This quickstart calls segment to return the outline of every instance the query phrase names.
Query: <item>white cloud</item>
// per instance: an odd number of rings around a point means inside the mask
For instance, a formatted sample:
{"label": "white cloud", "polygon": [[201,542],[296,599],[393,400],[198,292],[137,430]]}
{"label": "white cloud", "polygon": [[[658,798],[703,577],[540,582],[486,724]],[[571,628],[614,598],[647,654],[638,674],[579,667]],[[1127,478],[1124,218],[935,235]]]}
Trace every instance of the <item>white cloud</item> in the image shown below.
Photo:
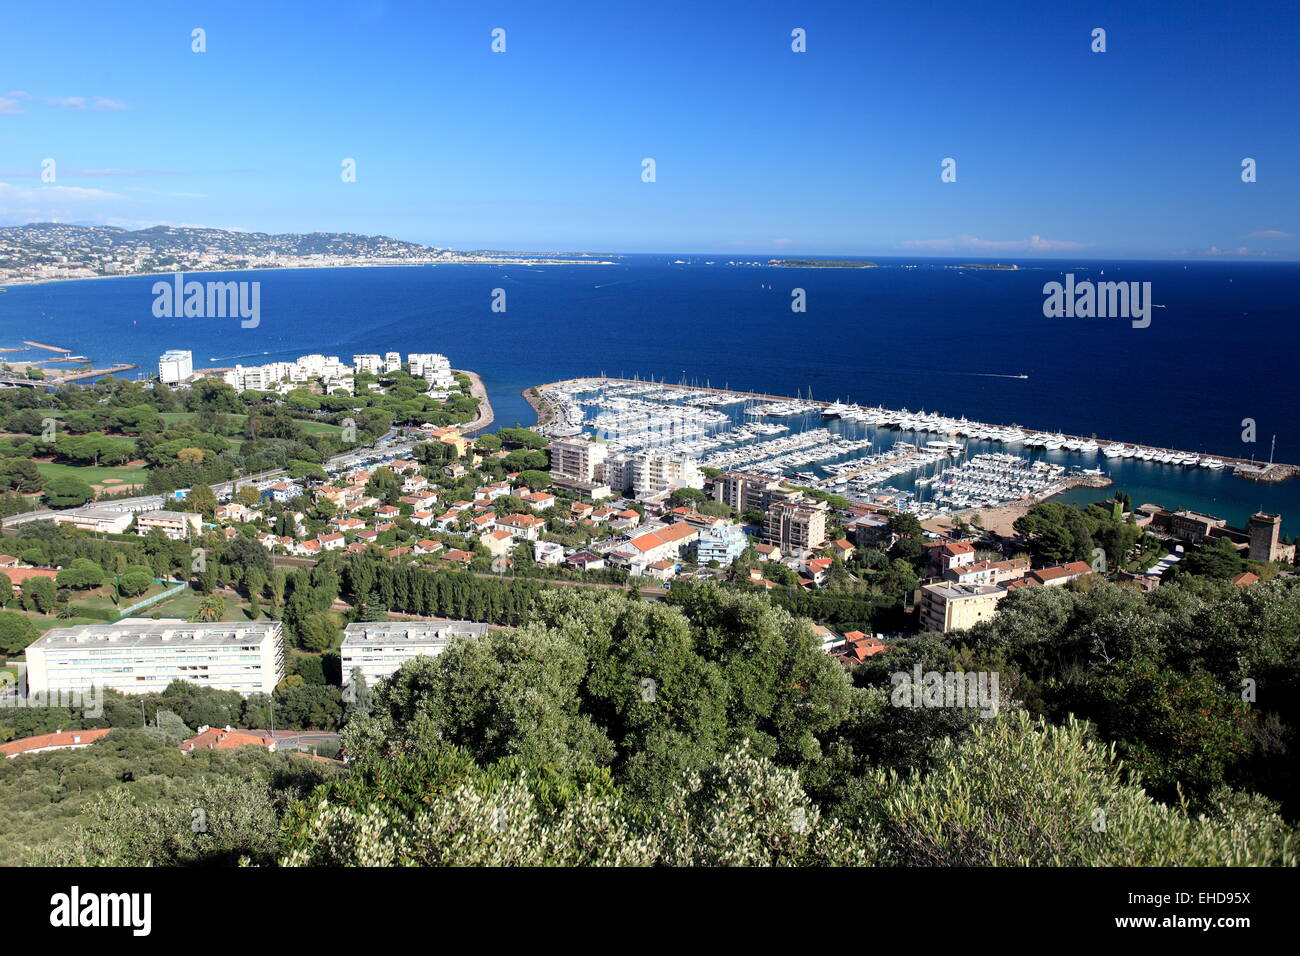
{"label": "white cloud", "polygon": [[11,97],[0,97],[0,115],[17,115],[25,112],[21,105],[18,98],[10,96]]}
{"label": "white cloud", "polygon": [[992,252],[1015,251],[1059,251],[1085,248],[1087,244],[1073,241],[1045,239],[1035,234],[1027,239],[1007,240],[989,240],[967,234],[963,234],[953,238],[904,240],[900,245],[903,249],[930,251],[988,251]]}
{"label": "white cloud", "polygon": [[1286,239],[1295,238],[1295,234],[1282,231],[1269,229],[1271,230],[1260,230],[1248,234],[1247,238],[1276,239]]}
{"label": "white cloud", "polygon": [[21,224],[37,221],[102,219],[114,204],[127,198],[119,194],[100,189],[70,186],[48,185],[29,187],[0,182],[0,220],[12,224]]}
{"label": "white cloud", "polygon": [[92,99],[82,96],[70,96],[68,97],[46,97],[45,102],[49,105],[67,109],[82,110],[87,108],[102,111],[120,111],[128,108],[125,102],[107,97],[97,96]]}

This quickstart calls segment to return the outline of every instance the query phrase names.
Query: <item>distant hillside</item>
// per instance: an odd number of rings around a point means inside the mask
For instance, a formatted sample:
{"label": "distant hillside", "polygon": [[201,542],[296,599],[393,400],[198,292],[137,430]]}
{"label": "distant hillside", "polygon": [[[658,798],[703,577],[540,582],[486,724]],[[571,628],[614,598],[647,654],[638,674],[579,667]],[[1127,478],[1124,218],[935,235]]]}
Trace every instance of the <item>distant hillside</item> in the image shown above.
{"label": "distant hillside", "polygon": [[382,236],[367,236],[350,233],[273,234],[239,232],[219,229],[158,226],[133,231],[107,226],[81,226],[56,223],[33,223],[20,226],[0,227],[0,247],[26,247],[33,252],[44,249],[105,251],[228,255],[255,257],[279,256],[298,257],[317,255],[369,257],[424,257],[434,252],[436,248]]}

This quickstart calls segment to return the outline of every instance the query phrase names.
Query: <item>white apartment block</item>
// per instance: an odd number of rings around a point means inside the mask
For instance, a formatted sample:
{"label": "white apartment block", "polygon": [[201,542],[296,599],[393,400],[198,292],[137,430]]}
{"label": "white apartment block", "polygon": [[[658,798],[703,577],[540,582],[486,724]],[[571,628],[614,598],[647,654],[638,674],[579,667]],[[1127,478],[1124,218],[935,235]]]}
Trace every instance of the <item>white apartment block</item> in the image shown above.
{"label": "white apartment block", "polygon": [[631,456],[632,485],[637,498],[654,495],[665,490],[688,487],[702,490],[704,483],[704,478],[698,467],[696,459],[690,456],[650,451]]}
{"label": "white apartment block", "polygon": [[380,374],[382,366],[382,358],[377,354],[361,354],[352,356],[353,367],[357,373],[364,372],[374,374]]}
{"label": "white apartment block", "polygon": [[412,376],[422,378],[432,386],[439,387],[449,387],[454,384],[455,380],[452,374],[449,361],[446,356],[436,353],[409,353],[408,358],[409,371]]}
{"label": "white apartment block", "polygon": [[394,673],[405,663],[419,656],[435,656],[444,650],[451,639],[458,636],[482,637],[488,630],[488,624],[465,621],[443,621],[439,622],[382,622],[354,623],[347,625],[341,647],[342,680],[345,686],[351,682],[353,669],[360,668],[367,687],[371,688]]}
{"label": "white apartment block", "polygon": [[382,369],[384,373],[399,371],[401,368],[401,360],[400,353],[393,351],[385,353]]}
{"label": "white apartment block", "polygon": [[133,512],[115,510],[102,507],[88,507],[61,511],[55,514],[53,520],[60,524],[69,524],[78,529],[104,533],[124,533],[136,516]]}
{"label": "white apartment block", "polygon": [[191,534],[198,535],[202,530],[202,515],[194,513],[160,510],[138,514],[136,518],[137,535],[146,536],[155,528],[159,528],[171,540],[187,540]]}
{"label": "white apartment block", "polygon": [[27,678],[30,691],[48,693],[83,691],[93,686],[131,694],[162,692],[173,680],[184,680],[202,686],[244,694],[271,693],[285,674],[281,623],[273,621],[195,624],[177,621],[128,619],[114,623],[52,629],[26,648]]}
{"label": "white apartment block", "polygon": [[603,478],[603,464],[610,452],[606,444],[580,437],[572,438],[555,439],[550,442],[551,468],[552,473],[586,482],[591,482]]}
{"label": "white apartment block", "polygon": [[190,378],[193,373],[193,365],[192,352],[184,350],[169,350],[162,355],[159,360],[159,376],[162,383],[167,384],[176,384]]}
{"label": "white apartment block", "polygon": [[311,355],[300,356],[295,362],[274,362],[259,366],[247,366],[237,365],[223,373],[223,379],[238,391],[248,390],[273,391],[282,390],[282,383],[301,384],[313,379],[320,379],[327,386],[351,385],[354,367],[341,362],[338,356]]}

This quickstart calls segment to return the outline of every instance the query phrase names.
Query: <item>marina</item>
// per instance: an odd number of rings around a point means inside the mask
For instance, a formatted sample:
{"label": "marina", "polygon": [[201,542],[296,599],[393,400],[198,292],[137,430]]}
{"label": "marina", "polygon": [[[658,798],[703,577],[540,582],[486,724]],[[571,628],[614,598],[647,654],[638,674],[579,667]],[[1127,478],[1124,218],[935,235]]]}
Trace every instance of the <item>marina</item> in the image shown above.
{"label": "marina", "polygon": [[924,518],[1049,497],[1079,486],[1096,487],[1110,484],[1115,472],[1143,468],[1144,481],[1163,473],[1223,473],[1274,482],[1295,474],[1294,466],[1252,462],[1010,425],[999,425],[933,411],[890,408],[632,379],[597,377],[538,386],[536,403],[545,414],[544,432],[553,436],[594,435],[624,453],[651,450],[696,457],[702,466],[776,477],[855,501],[878,503],[887,498]]}

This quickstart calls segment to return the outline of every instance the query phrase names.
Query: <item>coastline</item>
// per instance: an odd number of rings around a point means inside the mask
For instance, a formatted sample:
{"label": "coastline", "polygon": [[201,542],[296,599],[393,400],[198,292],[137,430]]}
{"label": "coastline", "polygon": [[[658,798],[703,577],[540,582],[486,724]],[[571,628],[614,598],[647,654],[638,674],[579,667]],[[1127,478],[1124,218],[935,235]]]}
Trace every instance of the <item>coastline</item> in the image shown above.
{"label": "coastline", "polygon": [[470,422],[460,427],[462,435],[469,437],[471,433],[484,430],[494,422],[494,412],[490,402],[486,388],[478,374],[472,371],[452,369],[453,374],[464,374],[471,380],[471,396],[480,399],[479,414]]}
{"label": "coastline", "polygon": [[[587,259],[519,258],[496,259],[485,257],[443,261],[366,261],[343,263],[327,263],[292,265],[248,265],[237,268],[203,268],[180,270],[181,275],[215,275],[239,272],[278,272],[360,268],[407,268],[469,265],[532,266],[555,265],[618,265],[616,261],[592,258]],[[60,277],[34,279],[22,278],[0,279],[0,290],[62,283],[100,280],[175,276],[178,270],[105,275]]]}

